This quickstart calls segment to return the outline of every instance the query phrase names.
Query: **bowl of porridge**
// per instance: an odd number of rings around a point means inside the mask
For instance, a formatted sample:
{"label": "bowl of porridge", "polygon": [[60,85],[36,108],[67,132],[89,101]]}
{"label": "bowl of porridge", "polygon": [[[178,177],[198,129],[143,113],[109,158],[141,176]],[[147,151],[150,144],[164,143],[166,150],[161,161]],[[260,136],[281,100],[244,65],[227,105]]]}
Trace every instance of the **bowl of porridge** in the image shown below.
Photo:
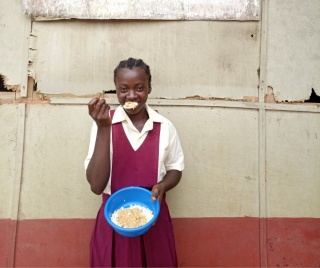
{"label": "bowl of porridge", "polygon": [[152,200],[152,192],[142,187],[133,187],[135,186],[121,189],[112,194],[107,201],[104,210],[104,216],[111,227],[119,234],[128,237],[135,237],[143,234],[149,230],[159,215],[160,207],[158,200]]}

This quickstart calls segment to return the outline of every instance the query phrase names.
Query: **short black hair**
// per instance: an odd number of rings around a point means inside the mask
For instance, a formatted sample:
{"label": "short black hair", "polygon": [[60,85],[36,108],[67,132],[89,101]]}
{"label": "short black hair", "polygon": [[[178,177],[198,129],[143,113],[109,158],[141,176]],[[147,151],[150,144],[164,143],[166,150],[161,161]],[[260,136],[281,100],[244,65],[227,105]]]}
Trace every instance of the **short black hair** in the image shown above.
{"label": "short black hair", "polygon": [[135,67],[138,67],[143,69],[147,75],[148,77],[149,82],[149,86],[151,86],[151,78],[150,67],[141,59],[135,59],[130,57],[126,60],[121,61],[115,69],[114,72],[114,82],[115,84],[116,77],[119,70],[119,69],[123,68],[127,68],[131,69]]}

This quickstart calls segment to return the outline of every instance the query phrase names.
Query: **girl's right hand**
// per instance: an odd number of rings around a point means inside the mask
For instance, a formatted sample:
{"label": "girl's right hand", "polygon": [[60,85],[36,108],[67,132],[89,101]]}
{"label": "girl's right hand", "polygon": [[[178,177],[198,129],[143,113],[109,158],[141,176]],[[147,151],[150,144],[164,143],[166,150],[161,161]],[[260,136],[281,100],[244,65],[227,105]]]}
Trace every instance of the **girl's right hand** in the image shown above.
{"label": "girl's right hand", "polygon": [[88,105],[89,114],[93,119],[96,123],[98,128],[110,127],[112,121],[109,114],[110,108],[110,106],[106,103],[105,99],[100,99],[96,97],[91,100]]}

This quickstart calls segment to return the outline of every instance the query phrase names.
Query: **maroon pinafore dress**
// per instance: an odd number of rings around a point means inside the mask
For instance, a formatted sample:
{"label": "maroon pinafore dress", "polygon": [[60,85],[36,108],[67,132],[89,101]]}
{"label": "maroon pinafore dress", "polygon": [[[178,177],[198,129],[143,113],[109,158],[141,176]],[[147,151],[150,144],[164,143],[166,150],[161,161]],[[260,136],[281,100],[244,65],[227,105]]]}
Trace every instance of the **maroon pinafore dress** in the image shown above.
{"label": "maroon pinafore dress", "polygon": [[[160,214],[154,226],[152,226],[148,232],[141,236],[135,237],[125,237],[115,232],[107,222],[104,216],[104,206],[110,195],[103,194],[103,201],[98,213],[91,239],[90,246],[90,263],[91,267],[177,267],[177,262],[173,229],[167,204],[164,196],[162,200]],[[153,128],[147,135],[147,137],[137,151],[134,151],[125,133],[121,122],[112,125],[113,159],[112,163],[111,186],[111,194],[127,186],[139,186],[151,189],[157,183],[158,169],[160,123],[154,123]]]}

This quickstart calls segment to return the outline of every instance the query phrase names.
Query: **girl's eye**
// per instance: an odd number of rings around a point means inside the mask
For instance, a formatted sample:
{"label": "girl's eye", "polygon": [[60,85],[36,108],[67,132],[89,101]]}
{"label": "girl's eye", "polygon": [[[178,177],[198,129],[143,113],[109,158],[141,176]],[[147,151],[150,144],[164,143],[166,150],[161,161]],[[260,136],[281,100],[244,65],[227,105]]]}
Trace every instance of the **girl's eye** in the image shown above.
{"label": "girl's eye", "polygon": [[143,87],[141,86],[140,85],[137,89],[139,90],[137,91],[143,91]]}
{"label": "girl's eye", "polygon": [[120,91],[125,92],[128,90],[125,88],[120,88]]}

